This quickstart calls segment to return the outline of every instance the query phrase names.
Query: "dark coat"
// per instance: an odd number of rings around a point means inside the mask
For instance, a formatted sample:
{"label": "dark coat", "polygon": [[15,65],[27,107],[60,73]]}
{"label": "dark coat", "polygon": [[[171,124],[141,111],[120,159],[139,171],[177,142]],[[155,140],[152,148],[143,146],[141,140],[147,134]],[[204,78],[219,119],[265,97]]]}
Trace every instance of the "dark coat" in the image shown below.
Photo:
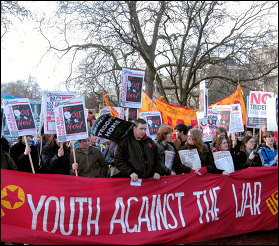
{"label": "dark coat", "polygon": [[259,154],[257,153],[255,154],[255,158],[252,160],[249,159],[249,153],[245,150],[247,149],[243,148],[236,154],[234,160],[235,166],[235,170],[239,170],[244,169],[249,167],[253,167],[262,166],[261,160]]}
{"label": "dark coat", "polygon": [[14,170],[18,170],[16,165],[13,160],[7,152],[3,151],[1,151],[1,168],[3,169]]}
{"label": "dark coat", "polygon": [[153,140],[149,137],[145,135],[143,139],[137,141],[132,133],[123,138],[118,144],[115,149],[114,157],[115,159],[115,165],[117,169],[121,172],[121,177],[130,177],[131,173],[136,173],[139,178],[149,178],[153,177],[154,173],[157,173],[161,175],[161,167],[157,157],[157,147]]}
{"label": "dark coat", "polygon": [[[11,145],[10,151],[10,155],[14,161],[18,169],[18,171],[28,172],[32,172],[31,164],[29,159],[29,155],[24,155],[25,148],[25,144],[21,141],[20,141],[12,146]],[[39,172],[39,165],[38,167],[39,159],[38,157],[37,146],[32,146],[34,145],[30,146],[31,151],[30,155],[31,154],[32,161],[35,173]]]}
{"label": "dark coat", "polygon": [[[189,173],[191,170],[192,169],[182,164],[179,156],[177,151],[175,151],[175,148],[170,144],[172,143],[167,143],[165,147],[161,142],[153,141],[155,142],[157,146],[158,160],[161,165],[161,171],[162,175],[170,175],[171,173],[171,171],[173,171],[177,174],[185,173]],[[166,150],[171,151],[175,153],[172,169],[169,169],[165,164],[165,152]]]}
{"label": "dark coat", "polygon": [[58,157],[58,151],[60,147],[56,144],[54,144],[53,148],[51,148],[49,143],[46,143],[43,147],[41,156],[42,158],[42,167],[44,171],[43,172],[51,174],[70,174],[69,160],[70,158],[70,148],[68,148],[64,149],[64,155],[60,157]]}

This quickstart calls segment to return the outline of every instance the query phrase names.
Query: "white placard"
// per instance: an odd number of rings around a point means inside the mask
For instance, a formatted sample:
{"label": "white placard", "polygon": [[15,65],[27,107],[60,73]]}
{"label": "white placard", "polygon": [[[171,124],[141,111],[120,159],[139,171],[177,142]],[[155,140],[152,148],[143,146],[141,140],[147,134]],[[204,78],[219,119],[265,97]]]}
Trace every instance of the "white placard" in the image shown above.
{"label": "white placard", "polygon": [[222,127],[226,129],[228,133],[230,132],[230,128],[231,110],[231,105],[216,105],[212,106],[213,109],[217,109],[218,113],[218,127]]}
{"label": "white placard", "polygon": [[193,169],[197,169],[201,168],[201,162],[197,149],[194,149],[190,150],[180,150],[178,151],[182,164],[189,167]]}
{"label": "white placard", "polygon": [[230,126],[229,130],[230,129],[229,133],[242,132],[244,132],[243,118],[242,117],[241,104],[231,104],[231,111]]}
{"label": "white placard", "polygon": [[198,112],[203,116],[200,118],[206,118],[208,113],[208,88],[207,90],[205,80],[200,83],[200,87],[199,104],[199,108]]}
{"label": "white placard", "polygon": [[234,165],[232,157],[230,152],[228,151],[216,151],[218,152],[213,152],[214,161],[216,166],[218,169],[227,171],[229,173],[234,172]]}
{"label": "white placard", "polygon": [[175,155],[175,153],[176,152],[172,151],[165,150],[165,166],[170,169],[172,170],[173,163]]}
{"label": "white placard", "polygon": [[109,106],[107,107],[105,107],[100,110],[99,115],[100,116],[104,114],[111,114],[111,107]]}
{"label": "white placard", "polygon": [[247,114],[247,128],[250,125],[260,126],[261,125],[267,124],[266,103],[266,99],[274,97],[274,93],[273,92],[255,91],[250,91],[249,98]]}
{"label": "white placard", "polygon": [[49,134],[55,134],[56,132],[55,120],[54,111],[54,103],[60,100],[63,100],[75,97],[77,93],[73,92],[69,92],[53,91],[45,91],[44,90],[42,99],[43,117],[44,133]]}
{"label": "white placard", "polygon": [[141,186],[142,184],[142,179],[138,179],[137,181],[132,181],[131,179],[130,184],[132,186]]}
{"label": "white placard", "polygon": [[267,131],[278,131],[278,97],[274,97],[272,98],[267,98],[266,101],[266,109],[268,117],[267,118]]}
{"label": "white placard", "polygon": [[57,137],[58,141],[61,142],[84,139],[88,138],[88,128],[87,123],[84,97],[76,97],[69,99],[61,100],[54,103],[54,108]]}

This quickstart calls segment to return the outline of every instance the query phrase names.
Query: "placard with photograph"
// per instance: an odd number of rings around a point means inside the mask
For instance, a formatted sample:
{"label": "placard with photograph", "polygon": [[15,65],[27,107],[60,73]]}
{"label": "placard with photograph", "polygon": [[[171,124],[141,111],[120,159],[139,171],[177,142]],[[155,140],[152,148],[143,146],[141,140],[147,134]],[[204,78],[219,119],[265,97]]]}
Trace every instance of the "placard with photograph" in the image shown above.
{"label": "placard with photograph", "polygon": [[29,99],[25,98],[18,98],[14,99],[9,99],[3,100],[4,109],[4,113],[5,113],[8,126],[11,136],[17,136],[36,135],[37,131],[35,125],[33,114],[31,108]]}
{"label": "placard with photograph", "polygon": [[54,105],[55,120],[56,126],[57,138],[59,142],[62,142],[74,140],[78,140],[88,138],[88,128],[87,123],[84,97],[74,97],[74,98],[62,100],[55,102]]}
{"label": "placard with photograph", "polygon": [[54,109],[54,103],[58,101],[67,99],[72,98],[76,96],[76,93],[74,92],[51,91],[44,91],[43,94],[42,101],[43,117],[44,133],[49,134],[55,134],[56,132],[55,120]]}
{"label": "placard with photograph", "polygon": [[122,78],[121,91],[120,102],[120,106],[130,108],[141,108],[142,106],[142,91],[143,89],[145,72],[144,71],[128,69],[126,68],[122,68]]}
{"label": "placard with photograph", "polygon": [[162,119],[160,111],[148,111],[144,112],[140,112],[140,118],[144,118],[147,123],[147,135],[153,139],[155,139],[157,135],[157,132],[159,127],[162,123]]}

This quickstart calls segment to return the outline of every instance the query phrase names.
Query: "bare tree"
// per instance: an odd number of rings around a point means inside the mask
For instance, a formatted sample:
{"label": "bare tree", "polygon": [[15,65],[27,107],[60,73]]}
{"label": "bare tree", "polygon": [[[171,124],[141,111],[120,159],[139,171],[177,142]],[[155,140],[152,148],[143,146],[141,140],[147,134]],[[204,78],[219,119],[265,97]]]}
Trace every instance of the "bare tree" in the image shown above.
{"label": "bare tree", "polygon": [[1,91],[5,93],[8,93],[14,96],[18,96],[23,98],[36,99],[41,99],[42,95],[42,91],[36,80],[31,76],[29,76],[28,81],[20,80],[12,82],[4,83],[1,84]]}
{"label": "bare tree", "polygon": [[[277,2],[248,2],[246,6],[237,7],[238,2],[204,1],[162,1],[158,2],[146,1],[116,1],[94,2],[67,1],[61,2],[57,13],[60,21],[55,21],[55,26],[63,37],[63,42],[57,45],[47,36],[43,21],[41,21],[41,32],[49,42],[49,48],[65,55],[71,52],[73,62],[78,52],[82,52],[86,57],[79,66],[80,75],[74,77],[71,73],[67,81],[80,87],[100,91],[111,89],[118,93],[120,84],[121,68],[126,67],[145,70],[146,93],[152,96],[155,76],[159,91],[167,102],[169,89],[173,90],[176,101],[181,105],[189,105],[197,95],[195,91],[201,81],[206,80],[209,84],[218,80],[236,86],[238,82],[237,74],[230,74],[229,70],[222,72],[224,68],[223,64],[227,61],[233,60],[240,70],[245,71],[240,79],[240,83],[257,80],[265,76],[278,67],[278,61],[267,68],[259,70],[256,74],[249,66],[249,54],[254,49],[269,45],[277,41],[277,29],[271,26],[264,18],[275,13],[274,10],[277,6]],[[234,12],[230,11],[234,7],[238,9]],[[211,70],[207,70],[212,66],[216,68]]]}
{"label": "bare tree", "polygon": [[9,29],[12,24],[12,18],[17,18],[21,20],[26,17],[30,16],[30,11],[28,10],[24,7],[19,4],[19,1],[1,1],[1,39],[2,39]]}

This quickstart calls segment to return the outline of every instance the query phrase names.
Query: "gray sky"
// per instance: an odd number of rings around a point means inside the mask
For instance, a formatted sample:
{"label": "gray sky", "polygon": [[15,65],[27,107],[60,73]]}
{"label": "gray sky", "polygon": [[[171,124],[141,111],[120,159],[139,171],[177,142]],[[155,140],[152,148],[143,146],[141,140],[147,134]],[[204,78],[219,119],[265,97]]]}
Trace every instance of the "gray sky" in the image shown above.
{"label": "gray sky", "polygon": [[[27,81],[29,76],[30,75],[36,79],[42,90],[66,90],[64,85],[61,84],[65,81],[69,74],[69,60],[67,56],[60,60],[51,53],[46,54],[41,61],[42,56],[46,51],[48,43],[47,42],[36,29],[37,25],[32,21],[25,21],[21,22],[16,19],[14,25],[1,41],[1,83],[9,82],[19,80],[23,80]],[[55,1],[51,2],[39,1],[24,1],[19,3],[32,11],[36,11],[38,14],[43,13],[46,9],[50,14],[54,9]],[[273,18],[273,22],[278,26],[278,18]],[[245,4],[248,2],[240,2],[238,4]]]}

